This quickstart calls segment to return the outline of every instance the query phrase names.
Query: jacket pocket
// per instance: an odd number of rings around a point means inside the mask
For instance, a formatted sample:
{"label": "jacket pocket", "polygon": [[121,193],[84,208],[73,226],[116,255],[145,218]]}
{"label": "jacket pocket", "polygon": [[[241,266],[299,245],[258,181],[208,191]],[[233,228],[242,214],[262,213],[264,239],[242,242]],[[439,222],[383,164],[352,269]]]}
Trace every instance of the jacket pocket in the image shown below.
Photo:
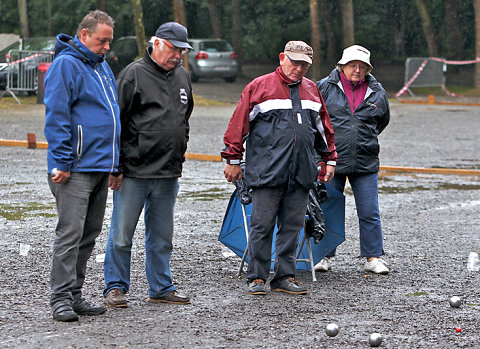
{"label": "jacket pocket", "polygon": [[83,145],[83,130],[82,125],[77,125],[77,132],[78,136],[77,145],[77,151],[78,165],[80,165],[81,155],[82,157]]}

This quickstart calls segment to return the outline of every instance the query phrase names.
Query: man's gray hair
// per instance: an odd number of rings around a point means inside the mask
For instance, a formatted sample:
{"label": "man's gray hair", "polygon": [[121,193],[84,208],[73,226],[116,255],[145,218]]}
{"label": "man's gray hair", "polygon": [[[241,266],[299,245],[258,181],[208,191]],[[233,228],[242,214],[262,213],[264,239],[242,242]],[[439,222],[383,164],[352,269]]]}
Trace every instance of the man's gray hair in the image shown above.
{"label": "man's gray hair", "polygon": [[78,27],[76,32],[77,36],[80,36],[82,29],[86,29],[88,33],[92,33],[96,31],[97,23],[105,24],[113,28],[114,28],[114,22],[113,18],[106,13],[100,10],[95,10],[87,13],[87,14],[82,20]]}
{"label": "man's gray hair", "polygon": [[164,39],[156,37],[157,36],[152,36],[149,41],[149,43],[153,46],[155,41],[158,40],[160,41],[160,48],[159,46],[160,51],[163,51],[165,45],[164,43]]}

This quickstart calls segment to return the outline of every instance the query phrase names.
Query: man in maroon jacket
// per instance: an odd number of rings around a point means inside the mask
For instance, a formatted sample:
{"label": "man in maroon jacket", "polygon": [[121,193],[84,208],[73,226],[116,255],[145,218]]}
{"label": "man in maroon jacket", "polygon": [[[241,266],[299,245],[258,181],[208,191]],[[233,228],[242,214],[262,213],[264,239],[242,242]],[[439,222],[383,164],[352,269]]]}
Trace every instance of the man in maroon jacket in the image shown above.
{"label": "man in maroon jacket", "polygon": [[248,185],[253,189],[251,226],[248,243],[248,289],[251,294],[266,295],[265,283],[269,274],[271,259],[271,248],[275,223],[278,227],[276,239],[276,258],[273,278],[270,282],[270,290],[295,294],[307,294],[307,289],[299,285],[294,278],[296,269],[296,253],[299,237],[299,233],[303,226],[308,198],[308,192],[312,187],[318,175],[318,155],[326,166],[325,182],[333,178],[337,156],[334,141],[333,129],[323,99],[314,82],[304,77],[312,62],[313,52],[312,48],[302,41],[289,41],[279,56],[280,65],[274,72],[258,77],[246,86],[224,136],[225,149],[220,153],[227,162],[224,171],[227,181],[232,182],[242,177],[240,163],[245,149],[242,143],[246,142],[245,167],[245,178]]}

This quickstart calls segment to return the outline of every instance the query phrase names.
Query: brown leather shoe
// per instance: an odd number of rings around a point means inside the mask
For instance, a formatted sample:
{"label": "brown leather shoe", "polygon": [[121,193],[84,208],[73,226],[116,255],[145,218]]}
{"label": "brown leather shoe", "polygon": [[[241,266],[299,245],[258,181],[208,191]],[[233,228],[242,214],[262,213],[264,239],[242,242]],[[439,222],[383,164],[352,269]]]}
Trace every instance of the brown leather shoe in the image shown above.
{"label": "brown leather shoe", "polygon": [[125,295],[118,289],[111,289],[107,294],[105,298],[105,302],[109,307],[113,307],[124,308],[128,307],[127,301]]}
{"label": "brown leather shoe", "polygon": [[155,298],[149,297],[149,301],[153,303],[163,303],[182,304],[190,304],[190,299],[189,297],[180,295],[176,290],[175,290],[162,297]]}

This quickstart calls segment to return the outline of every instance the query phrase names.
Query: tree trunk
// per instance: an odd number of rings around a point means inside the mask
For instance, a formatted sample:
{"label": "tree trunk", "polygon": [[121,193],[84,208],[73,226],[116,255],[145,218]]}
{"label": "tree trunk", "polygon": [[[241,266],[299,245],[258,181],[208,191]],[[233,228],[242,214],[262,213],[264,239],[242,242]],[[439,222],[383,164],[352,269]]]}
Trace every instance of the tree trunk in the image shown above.
{"label": "tree trunk", "polygon": [[106,10],[106,0],[97,0],[97,9],[98,9],[105,12]]}
{"label": "tree trunk", "polygon": [[354,27],[354,13],[353,0],[342,0],[341,3],[342,22],[343,42],[344,48],[348,47],[355,44]]}
{"label": "tree trunk", "polygon": [[445,0],[445,12],[444,16],[445,20],[445,25],[447,37],[447,48],[446,46],[447,57],[450,58],[459,60],[464,58],[464,54],[463,41],[458,20],[458,15],[457,0]]}
{"label": "tree trunk", "polygon": [[232,33],[233,43],[234,49],[237,55],[237,60],[241,70],[244,63],[243,50],[242,31],[241,8],[241,0],[232,0]]}
{"label": "tree trunk", "polygon": [[139,56],[142,57],[146,47],[146,39],[144,26],[143,21],[143,11],[142,7],[141,0],[132,0],[132,2],[134,13],[134,23],[137,40],[137,44]]}
{"label": "tree trunk", "polygon": [[315,81],[321,78],[321,39],[320,32],[319,15],[318,0],[310,0],[310,10],[311,32],[311,43],[313,50],[313,59],[312,66],[309,73],[310,78]]}
{"label": "tree trunk", "polygon": [[[322,11],[322,15],[323,23],[325,24],[325,28],[324,33],[326,33],[327,39],[327,59],[328,65],[333,67],[336,63],[338,58],[339,49],[336,44],[337,41],[335,37],[335,33],[333,29],[332,23],[332,19],[331,10],[330,4],[327,4],[328,0],[320,0]],[[330,71],[330,67],[329,67],[328,72]]]}
{"label": "tree trunk", "polygon": [[207,1],[211,24],[213,32],[213,36],[216,38],[222,38],[222,34],[221,29],[220,22],[217,10],[217,0],[209,0]]}
{"label": "tree trunk", "polygon": [[185,26],[186,28],[186,20],[185,9],[183,0],[172,0],[173,6],[174,18],[175,22],[179,23]]}
{"label": "tree trunk", "polygon": [[439,52],[438,47],[437,41],[430,15],[428,8],[426,4],[425,0],[415,0],[417,5],[418,13],[421,19],[423,31],[426,39],[429,51],[429,55],[433,57],[437,57]]}
{"label": "tree trunk", "polygon": [[21,37],[26,38],[30,37],[29,30],[29,25],[27,7],[27,0],[17,0],[19,14],[20,24],[20,29]]}
{"label": "tree trunk", "polygon": [[[172,0],[173,2],[173,9],[175,22],[179,23],[186,27],[187,27],[185,11],[185,8],[183,0]],[[182,56],[183,61],[183,65],[187,71],[189,70],[188,59],[188,55],[186,54]]]}
{"label": "tree trunk", "polygon": [[48,36],[52,36],[52,6],[51,1],[53,0],[47,0],[47,34]]}
{"label": "tree trunk", "polygon": [[[476,57],[479,58],[480,56],[480,0],[474,0],[475,23],[475,37]],[[478,61],[475,65],[475,88],[480,88],[480,64]]]}
{"label": "tree trunk", "polygon": [[409,6],[409,2],[405,1],[402,1],[398,3],[394,0],[393,0],[391,5],[389,13],[391,26],[390,24],[390,34],[393,39],[391,50],[389,55],[392,56],[401,57],[405,56],[405,37],[406,29],[407,17]]}

